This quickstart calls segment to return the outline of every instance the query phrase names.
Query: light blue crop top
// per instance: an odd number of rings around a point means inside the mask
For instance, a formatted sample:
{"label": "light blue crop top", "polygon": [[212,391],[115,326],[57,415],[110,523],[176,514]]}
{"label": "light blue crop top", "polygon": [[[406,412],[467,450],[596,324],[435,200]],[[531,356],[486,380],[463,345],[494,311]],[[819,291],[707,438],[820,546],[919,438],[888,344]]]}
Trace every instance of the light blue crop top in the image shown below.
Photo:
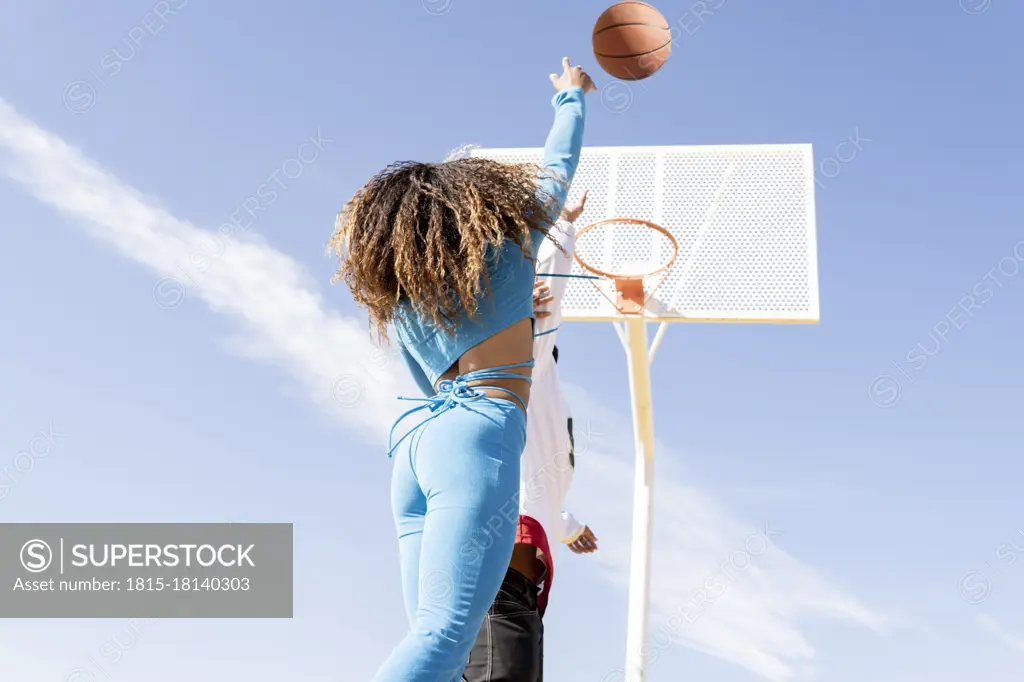
{"label": "light blue crop top", "polygon": [[[500,249],[489,248],[486,256],[492,296],[481,299],[476,320],[470,320],[465,312],[460,313],[454,334],[445,333],[414,313],[409,305],[403,305],[394,323],[399,348],[417,384],[427,397],[435,394],[434,386],[440,376],[457,362],[464,353],[488,338],[521,320],[533,316],[534,263],[526,258],[517,244],[507,240]],[[582,87],[572,87],[556,94],[552,102],[555,109],[555,120],[546,142],[541,166],[549,172],[537,180],[540,189],[555,200],[550,222],[554,223],[565,202],[579,162],[584,129],[585,101]],[[536,258],[544,235],[535,229],[531,234],[532,258]]]}

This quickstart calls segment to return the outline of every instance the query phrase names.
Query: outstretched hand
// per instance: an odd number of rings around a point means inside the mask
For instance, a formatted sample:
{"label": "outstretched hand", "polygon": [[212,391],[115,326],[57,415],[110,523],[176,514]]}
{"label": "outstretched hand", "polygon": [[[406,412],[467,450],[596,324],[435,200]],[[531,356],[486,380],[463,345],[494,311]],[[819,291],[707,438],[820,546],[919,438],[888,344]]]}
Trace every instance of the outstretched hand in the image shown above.
{"label": "outstretched hand", "polygon": [[585,94],[591,91],[596,91],[597,88],[590,76],[579,66],[571,66],[568,57],[564,57],[562,62],[563,70],[562,75],[550,74],[551,81],[556,91],[560,92],[571,87],[582,87]]}
{"label": "outstretched hand", "polygon": [[578,201],[574,202],[575,203],[566,202],[562,210],[560,217],[572,223],[581,215],[584,210],[587,197],[587,190],[584,190],[581,195]]}
{"label": "outstretched hand", "polygon": [[536,319],[543,319],[551,316],[551,312],[543,309],[547,304],[553,300],[549,287],[541,279],[535,281],[533,297],[534,312]]}
{"label": "outstretched hand", "polygon": [[580,536],[572,543],[568,545],[570,550],[577,554],[585,554],[594,552],[598,549],[597,540],[590,528],[587,525]]}

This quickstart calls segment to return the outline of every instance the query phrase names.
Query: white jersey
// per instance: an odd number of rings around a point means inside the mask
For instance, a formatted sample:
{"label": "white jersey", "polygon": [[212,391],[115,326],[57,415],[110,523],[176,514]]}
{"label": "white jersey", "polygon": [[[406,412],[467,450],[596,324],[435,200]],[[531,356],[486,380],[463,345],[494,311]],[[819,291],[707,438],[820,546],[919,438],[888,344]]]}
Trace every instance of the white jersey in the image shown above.
{"label": "white jersey", "polygon": [[564,512],[564,503],[572,481],[573,467],[569,462],[573,446],[569,426],[570,412],[563,395],[553,354],[557,330],[562,321],[561,306],[568,281],[566,277],[553,277],[548,274],[565,275],[570,273],[576,228],[568,221],[560,219],[550,232],[565,253],[549,238],[545,239],[539,250],[536,273],[549,288],[553,299],[546,307],[552,314],[548,317],[536,320],[535,327],[533,380],[528,408],[527,435],[521,463],[520,514],[532,517],[541,524],[551,546],[557,541],[568,544],[576,540],[585,528],[570,514]]}

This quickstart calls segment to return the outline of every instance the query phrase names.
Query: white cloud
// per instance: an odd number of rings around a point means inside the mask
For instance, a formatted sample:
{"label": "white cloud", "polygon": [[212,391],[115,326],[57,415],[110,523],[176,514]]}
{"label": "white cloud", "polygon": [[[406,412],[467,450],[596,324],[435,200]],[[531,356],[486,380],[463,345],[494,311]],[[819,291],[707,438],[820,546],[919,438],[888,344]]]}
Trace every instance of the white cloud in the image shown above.
{"label": "white cloud", "polygon": [[[815,651],[808,637],[807,622],[827,618],[880,632],[893,623],[831,584],[810,567],[772,542],[785,542],[786,529],[766,518],[751,524],[735,518],[704,492],[678,482],[683,478],[675,462],[686,460],[663,442],[656,443],[655,515],[652,560],[650,646],[645,655],[650,669],[656,669],[664,651],[678,644],[739,665],[773,682],[813,675]],[[574,484],[571,506],[602,540],[602,550],[592,555],[609,580],[625,588],[628,582],[633,494],[632,426],[589,398],[583,387],[565,387],[581,432],[577,437],[579,481]]]}
{"label": "white cloud", "polygon": [[986,615],[979,615],[977,619],[981,628],[1009,647],[1018,651],[1024,652],[1024,633],[1013,633],[1007,630],[997,621],[993,617]]}
{"label": "white cloud", "polygon": [[[188,294],[236,320],[246,341],[235,350],[282,367],[307,387],[314,401],[377,439],[383,439],[398,409],[396,394],[416,395],[408,375],[374,350],[366,323],[329,311],[299,263],[263,243],[204,231],[170,214],[154,199],[142,196],[54,135],[44,131],[0,100],[0,162],[3,172],[44,203],[66,215],[92,235],[163,277],[175,278],[188,284],[180,269],[202,239],[221,239],[227,246]],[[656,522],[650,664],[655,667],[658,651],[680,644],[739,665],[769,680],[785,680],[810,671],[815,652],[802,628],[804,619],[831,618],[879,630],[883,619],[827,582],[812,569],[775,546],[755,544],[754,529],[733,518],[704,493],[678,483],[660,462],[656,498]],[[627,585],[632,459],[608,455],[632,451],[629,422],[588,401],[586,391],[571,388],[575,414],[623,437],[592,438],[593,444],[577,446],[589,472],[581,506],[597,513],[586,521],[602,529],[603,550],[596,555],[601,572],[613,585]],[[721,584],[701,610],[689,604],[696,590],[716,576]],[[659,462],[673,459],[669,451],[661,446]],[[749,567],[740,554],[748,551]],[[602,503],[585,504],[588,497]]]}
{"label": "white cloud", "polygon": [[[125,256],[150,268],[161,278],[174,278],[154,283],[154,297],[166,299],[183,285],[187,301],[199,297],[212,311],[229,314],[242,325],[234,348],[247,355],[280,365],[305,384],[316,402],[380,440],[401,407],[394,398],[399,393],[416,394],[405,372],[388,371],[394,360],[373,346],[366,323],[328,310],[300,264],[251,236],[244,238],[200,229],[168,213],[155,198],[146,197],[123,183],[56,136],[45,132],[0,99],[0,169],[38,199],[73,219],[94,237],[113,246]],[[219,254],[202,273],[191,267],[189,258],[205,240]],[[197,278],[198,287],[188,278]]]}

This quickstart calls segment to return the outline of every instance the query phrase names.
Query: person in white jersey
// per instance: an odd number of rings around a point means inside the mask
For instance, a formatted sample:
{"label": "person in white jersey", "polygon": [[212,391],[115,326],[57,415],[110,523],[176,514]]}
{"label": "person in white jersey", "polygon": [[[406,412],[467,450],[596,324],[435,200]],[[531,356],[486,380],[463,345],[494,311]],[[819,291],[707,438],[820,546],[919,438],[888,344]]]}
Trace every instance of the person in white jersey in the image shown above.
{"label": "person in white jersey", "polygon": [[583,555],[597,550],[597,537],[563,508],[571,484],[575,458],[571,416],[561,389],[557,368],[558,352],[554,339],[562,321],[561,306],[571,268],[575,237],[575,222],[585,207],[586,191],[578,202],[567,204],[538,253],[534,296],[535,324],[533,385],[528,411],[526,444],[521,459],[521,477],[516,542],[507,575],[482,625],[463,676],[464,682],[542,682],[543,654],[543,618],[552,584],[553,558],[551,547],[556,541],[568,545],[572,552]]}

